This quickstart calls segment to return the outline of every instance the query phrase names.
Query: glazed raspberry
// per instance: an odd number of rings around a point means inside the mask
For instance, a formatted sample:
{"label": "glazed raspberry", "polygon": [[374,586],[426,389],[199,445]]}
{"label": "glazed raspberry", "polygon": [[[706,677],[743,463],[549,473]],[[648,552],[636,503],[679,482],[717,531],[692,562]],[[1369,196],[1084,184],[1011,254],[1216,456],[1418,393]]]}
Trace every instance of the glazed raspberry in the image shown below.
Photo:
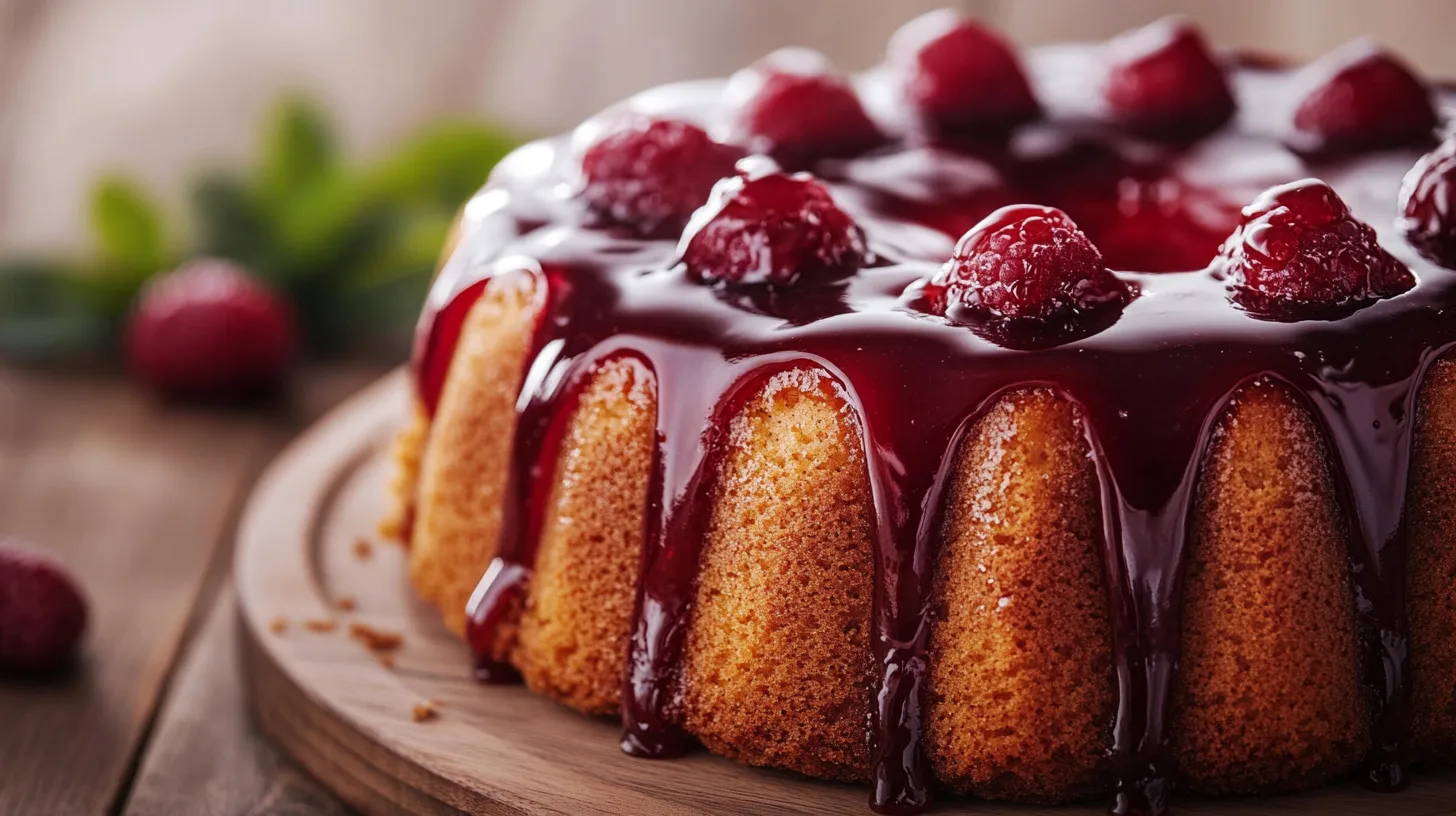
{"label": "glazed raspberry", "polygon": [[853,87],[831,68],[823,54],[803,49],[785,49],[772,54],[732,77],[724,96],[735,109],[734,139],[755,152],[766,153],[791,160],[813,157],[855,155],[882,144],[886,137],[867,115]]}
{"label": "glazed raspberry", "polygon": [[1252,312],[1279,317],[1316,316],[1399,294],[1416,285],[1409,270],[1380,246],[1374,229],[1353,217],[1343,200],[1325,183],[1312,178],[1269,189],[1243,210],[1242,224],[1225,243],[1220,254],[1234,300]]}
{"label": "glazed raspberry", "polygon": [[1228,121],[1234,111],[1235,103],[1223,68],[1212,55],[1200,30],[1186,19],[1172,17],[1157,21],[1143,28],[1120,36],[1109,43],[1110,63],[1105,98],[1113,116],[1129,128],[1153,136],[1183,137],[1200,135],[1216,129]]}
{"label": "glazed raspberry", "polygon": [[927,13],[902,27],[892,38],[889,48],[889,60],[901,76],[904,97],[929,131],[946,135],[1001,131],[1039,117],[1040,109],[1015,51],[996,33],[947,9]]}
{"label": "glazed raspberry", "polygon": [[150,282],[141,293],[127,326],[127,351],[130,368],[143,382],[164,393],[211,398],[247,396],[279,384],[295,355],[296,334],[293,314],[287,303],[249,276],[242,268],[228,261],[209,259],[194,262]]}
{"label": "glazed raspberry", "polygon": [[853,272],[867,254],[863,234],[852,218],[836,205],[826,187],[807,173],[789,175],[776,171],[750,177],[739,176],[721,181],[715,189],[708,205],[695,214],[682,240],[682,258],[691,276],[706,282],[722,281],[734,284],[792,284],[802,279],[813,279]]}
{"label": "glazed raspberry", "polygon": [[1106,269],[1098,249],[1066,214],[1054,208],[1016,204],[994,212],[961,237],[949,262],[932,279],[925,291],[935,311],[946,315],[960,308],[995,317],[1043,319],[1071,316],[1114,304],[1125,304],[1131,296],[1128,286]]}
{"label": "glazed raspberry", "polygon": [[1400,193],[1400,227],[1410,242],[1428,258],[1448,268],[1456,268],[1456,136],[1450,136],[1434,150],[1421,158],[1405,176]]}
{"label": "glazed raspberry", "polygon": [[86,603],[75,580],[63,566],[49,558],[0,538],[0,671],[43,672],[56,669],[64,665],[74,652],[87,624]]}
{"label": "glazed raspberry", "polygon": [[632,225],[647,233],[662,231],[679,232],[692,212],[704,203],[716,181],[733,174],[735,162],[745,155],[741,148],[714,142],[702,128],[684,121],[637,119],[605,135],[586,151],[581,164],[585,182],[581,195],[592,209],[616,222]]}
{"label": "glazed raspberry", "polygon": [[1304,68],[1295,79],[1296,86],[1308,89],[1295,109],[1293,146],[1307,150],[1355,150],[1407,144],[1430,136],[1438,121],[1429,88],[1399,60],[1368,41],[1355,41]]}

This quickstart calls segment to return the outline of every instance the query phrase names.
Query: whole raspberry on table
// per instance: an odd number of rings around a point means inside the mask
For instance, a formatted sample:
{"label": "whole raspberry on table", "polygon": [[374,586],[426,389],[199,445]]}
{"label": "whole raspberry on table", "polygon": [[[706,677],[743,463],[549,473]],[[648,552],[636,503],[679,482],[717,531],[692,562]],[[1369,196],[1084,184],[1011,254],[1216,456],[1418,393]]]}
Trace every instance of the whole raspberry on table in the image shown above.
{"label": "whole raspberry on table", "polygon": [[961,237],[951,258],[926,286],[925,292],[933,309],[944,316],[961,309],[988,316],[1015,319],[1048,319],[1095,311],[1105,306],[1125,304],[1131,297],[1131,289],[1104,266],[1100,252],[1066,214],[1054,208],[1029,205],[1013,205],[997,210]]}
{"label": "whole raspberry on table", "polygon": [[734,173],[735,163],[746,154],[740,147],[714,142],[702,128],[689,122],[667,119],[634,119],[608,132],[588,148],[582,159],[583,184],[581,195],[590,207],[615,222],[633,225],[644,233],[679,232],[692,212],[705,202],[716,181]]}
{"label": "whole raspberry on table", "polygon": [[232,262],[203,258],[152,280],[143,288],[129,318],[126,333],[126,353],[129,367],[136,377],[159,392],[172,395],[212,398],[247,397],[279,385],[296,356],[297,334],[294,315],[288,303]]}
{"label": "whole raspberry on table", "polygon": [[86,602],[76,581],[65,567],[49,557],[0,537],[0,671],[35,673],[52,671],[61,667],[72,657],[86,627],[88,616]]}
{"label": "whole raspberry on table", "polygon": [[738,176],[718,182],[709,204],[695,214],[682,239],[682,259],[690,275],[705,282],[790,285],[802,280],[852,272],[867,254],[863,233],[851,217],[836,205],[827,187],[806,173],[790,175],[775,171],[749,177]]}
{"label": "whole raspberry on table", "polygon": [[1303,317],[1365,304],[1410,290],[1417,282],[1407,267],[1380,246],[1374,228],[1354,218],[1346,204],[1330,186],[1314,178],[1270,188],[1242,211],[1242,223],[1224,244],[1219,256],[1234,300],[1250,311],[1276,317]]}

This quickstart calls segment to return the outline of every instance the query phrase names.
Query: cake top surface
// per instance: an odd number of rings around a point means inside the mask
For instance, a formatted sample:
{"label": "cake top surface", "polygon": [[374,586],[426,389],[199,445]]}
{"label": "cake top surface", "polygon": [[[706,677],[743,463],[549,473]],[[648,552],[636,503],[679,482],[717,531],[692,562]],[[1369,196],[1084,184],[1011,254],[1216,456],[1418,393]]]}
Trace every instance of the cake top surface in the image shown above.
{"label": "cake top surface", "polygon": [[[1453,142],[1438,143],[1437,95],[1391,55],[1355,42],[1300,70],[1214,54],[1188,22],[1168,19],[1105,43],[1043,47],[1019,54],[991,30],[943,12],[908,23],[876,69],[846,78],[813,51],[779,51],[729,79],[681,83],[646,92],[591,119],[571,135],[534,142],[509,156],[463,213],[462,240],[441,272],[422,318],[415,363],[423,405],[434,412],[466,314],[488,281],[521,275],[534,279],[541,309],[520,400],[511,478],[519,497],[552,451],[553,420],[600,361],[626,355],[645,361],[660,391],[656,464],[630,676],[624,682],[624,747],[656,756],[681,748],[667,713],[708,493],[727,418],[766,375],[808,365],[829,372],[861,427],[876,508],[875,661],[885,669],[872,728],[877,808],[915,808],[929,799],[919,735],[928,588],[947,458],[968,425],[1012,388],[1049,385],[1078,404],[1099,467],[1121,703],[1110,759],[1122,811],[1160,810],[1168,792],[1166,693],[1176,664],[1183,550],[1199,465],[1220,411],[1250,380],[1277,379],[1305,401],[1327,434],[1352,530],[1351,557],[1381,666],[1371,779],[1398,788],[1405,707],[1400,545],[1416,394],[1428,366],[1456,343],[1453,255]],[[482,596],[504,605],[501,576],[528,573],[533,505],[508,509],[497,561]]]}
{"label": "cake top surface", "polygon": [[[865,245],[844,275],[786,281],[722,281],[704,288],[691,259],[712,254],[694,250],[684,214],[639,217],[632,223],[631,205],[602,199],[643,197],[640,171],[626,194],[622,184],[590,184],[582,159],[602,142],[662,120],[696,124],[717,140],[668,172],[692,176],[678,194],[707,204],[706,188],[750,149],[772,147],[761,138],[741,134],[744,100],[761,81],[752,68],[731,79],[674,84],[640,94],[588,121],[572,135],[531,143],[506,159],[463,216],[469,246],[446,267],[431,297],[431,312],[513,260],[624,275],[638,292],[675,289],[664,297],[688,309],[697,301],[739,306],[723,315],[751,335],[751,327],[812,334],[812,324],[855,314],[903,315],[902,329],[933,343],[970,347],[992,357],[1020,346],[1102,349],[1141,344],[1145,334],[1170,342],[1219,342],[1250,332],[1253,318],[1220,284],[1219,249],[1240,225],[1241,211],[1270,187],[1314,176],[1329,184],[1357,220],[1375,229],[1381,246],[1425,282],[1443,283],[1447,271],[1427,260],[1402,233],[1396,217],[1401,176],[1436,142],[1430,133],[1384,149],[1304,153],[1292,146],[1308,140],[1293,124],[1301,98],[1310,95],[1311,69],[1297,72],[1245,62],[1227,75],[1236,107],[1228,124],[1201,138],[1158,139],[1141,135],[1118,118],[1105,97],[1114,44],[1044,46],[1023,56],[1040,115],[999,138],[930,135],[905,106],[904,85],[893,60],[853,79],[853,89],[877,134],[848,155],[831,139],[826,157],[798,147],[742,163],[744,177],[806,170],[829,189],[835,207],[859,226]],[[1069,332],[1034,331],[1029,343],[999,342],[994,332],[966,331],[956,320],[924,322],[920,290],[952,256],[957,238],[999,207],[1025,203],[1060,208],[1087,235],[1109,268],[1138,291],[1112,326]],[[1337,319],[1265,321],[1260,331],[1275,342],[1362,328],[1401,307],[1378,303]],[[804,52],[777,53],[759,64],[807,71],[829,69]],[[1372,47],[1358,42],[1344,50],[1360,53]]]}

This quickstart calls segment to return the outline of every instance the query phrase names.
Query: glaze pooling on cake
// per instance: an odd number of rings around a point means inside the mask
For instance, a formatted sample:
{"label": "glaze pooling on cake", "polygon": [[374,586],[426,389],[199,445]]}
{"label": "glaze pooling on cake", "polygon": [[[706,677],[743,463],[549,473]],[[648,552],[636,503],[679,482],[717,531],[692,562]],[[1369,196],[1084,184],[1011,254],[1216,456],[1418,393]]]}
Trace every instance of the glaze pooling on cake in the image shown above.
{"label": "glaze pooling on cake", "polygon": [[[824,372],[849,404],[862,438],[875,514],[872,650],[877,678],[870,726],[875,807],[889,812],[927,805],[932,784],[924,748],[930,601],[947,482],[962,435],[1004,395],[1029,386],[1050,388],[1079,406],[1101,487],[1104,552],[1118,698],[1109,754],[1119,813],[1163,810],[1173,772],[1167,722],[1180,641],[1181,598],[1190,511],[1201,464],[1219,415],[1232,396],[1251,381],[1279,381],[1306,404],[1327,437],[1346,518],[1374,723],[1370,780],[1389,789],[1404,785],[1401,742],[1409,719],[1404,598],[1404,509],[1418,390],[1430,365],[1456,343],[1456,325],[1444,312],[1456,299],[1456,275],[1424,260],[1394,230],[1396,184],[1384,168],[1392,153],[1320,164],[1284,148],[1277,113],[1288,110],[1288,75],[1252,67],[1235,73],[1239,123],[1190,146],[1139,141],[1104,123],[1086,89],[1103,57],[1097,48],[1076,46],[1034,51],[1026,60],[1048,120],[1024,127],[1005,142],[939,147],[911,141],[852,159],[803,161],[864,231],[869,253],[858,273],[775,287],[704,286],[679,263],[678,243],[596,224],[571,191],[577,161],[564,138],[537,143],[508,158],[466,213],[466,239],[444,270],[422,320],[416,363],[421,403],[434,412],[465,317],[489,281],[530,287],[538,317],[520,394],[500,541],[494,560],[472,603],[470,638],[488,678],[510,675],[495,635],[517,608],[529,576],[560,437],[577,394],[599,365],[625,357],[638,361],[656,380],[658,406],[637,606],[622,696],[624,749],[648,757],[682,752],[676,685],[713,481],[727,445],[726,424],[770,376],[798,367]],[[953,236],[1001,205],[1021,200],[1060,206],[1088,232],[1112,266],[1148,269],[1117,275],[1139,293],[1105,324],[1024,343],[931,315],[921,289],[951,254]],[[1238,208],[1265,187],[1312,175],[1325,177],[1419,281],[1412,290],[1329,320],[1258,320],[1230,302],[1225,282],[1205,263],[1238,222]],[[720,84],[698,83],[655,91],[632,102],[640,114],[719,122]],[[859,81],[859,92],[889,132],[895,123],[892,78],[873,72]],[[1129,222],[1167,246],[1118,238]],[[1397,155],[1408,167],[1420,150]]]}

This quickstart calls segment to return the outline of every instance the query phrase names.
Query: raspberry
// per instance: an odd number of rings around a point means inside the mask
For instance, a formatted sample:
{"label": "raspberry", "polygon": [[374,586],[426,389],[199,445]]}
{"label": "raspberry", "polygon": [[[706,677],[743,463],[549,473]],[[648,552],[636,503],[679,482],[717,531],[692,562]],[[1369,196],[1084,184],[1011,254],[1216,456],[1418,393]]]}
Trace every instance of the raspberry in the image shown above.
{"label": "raspberry", "polygon": [[74,652],[88,622],[86,603],[75,580],[63,566],[51,559],[0,538],[0,670],[35,673],[55,670],[64,665]]}
{"label": "raspberry", "polygon": [[1233,299],[1251,312],[1278,318],[1315,317],[1399,294],[1415,286],[1415,278],[1406,267],[1380,246],[1373,228],[1353,218],[1346,204],[1327,184],[1314,178],[1270,188],[1242,211],[1242,224],[1225,242],[1220,254]]}
{"label": "raspberry", "polygon": [[803,49],[780,49],[737,74],[730,81],[724,96],[735,106],[734,138],[755,152],[772,154],[781,158],[800,160],[813,157],[843,157],[862,153],[885,142],[885,136],[866,113],[853,87],[841,76],[833,72],[823,54]]}
{"label": "raspberry", "polygon": [[1418,160],[1405,177],[1400,192],[1400,217],[1398,225],[1411,243],[1426,257],[1448,268],[1456,268],[1456,136],[1450,136],[1435,149]]}
{"label": "raspberry", "polygon": [[1104,94],[1113,115],[1127,127],[1149,136],[1185,137],[1203,135],[1225,124],[1234,112],[1235,102],[1223,69],[1215,60],[1198,28],[1184,18],[1169,17],[1118,37],[1108,45],[1111,62]]}
{"label": "raspberry", "polygon": [[636,119],[600,138],[585,153],[581,162],[585,182],[581,195],[592,209],[615,222],[637,226],[643,233],[679,232],[693,211],[705,202],[715,182],[734,173],[734,164],[745,154],[740,148],[713,141],[701,127],[683,121]]}
{"label": "raspberry", "polygon": [[1429,88],[1399,60],[1368,41],[1359,40],[1341,47],[1303,69],[1295,80],[1297,85],[1309,89],[1298,104],[1293,118],[1295,146],[1307,150],[1353,150],[1403,145],[1429,136],[1438,123]]}
{"label": "raspberry", "polygon": [[738,284],[792,284],[800,280],[820,278],[853,272],[867,254],[863,234],[851,217],[836,205],[826,187],[807,173],[787,174],[775,171],[749,177],[741,176],[723,180],[715,187],[709,204],[695,214],[682,240],[682,258],[691,275],[699,281]]}
{"label": "raspberry", "polygon": [[931,280],[925,291],[935,312],[949,316],[959,308],[1003,318],[1050,319],[1094,311],[1110,304],[1124,304],[1132,297],[1128,286],[1106,269],[1097,248],[1066,214],[1054,208],[1030,205],[1013,205],[997,210],[961,237],[949,262]]}
{"label": "raspberry", "polygon": [[892,38],[889,48],[889,60],[902,75],[904,97],[929,131],[942,135],[984,132],[998,133],[1038,117],[1041,111],[1015,51],[995,32],[948,9],[928,13],[904,25]]}
{"label": "raspberry", "polygon": [[293,314],[287,303],[249,276],[241,267],[221,259],[198,260],[150,282],[143,290],[127,323],[127,352],[131,370],[144,382],[162,393],[210,398],[245,397],[279,384],[295,355],[296,337]]}

